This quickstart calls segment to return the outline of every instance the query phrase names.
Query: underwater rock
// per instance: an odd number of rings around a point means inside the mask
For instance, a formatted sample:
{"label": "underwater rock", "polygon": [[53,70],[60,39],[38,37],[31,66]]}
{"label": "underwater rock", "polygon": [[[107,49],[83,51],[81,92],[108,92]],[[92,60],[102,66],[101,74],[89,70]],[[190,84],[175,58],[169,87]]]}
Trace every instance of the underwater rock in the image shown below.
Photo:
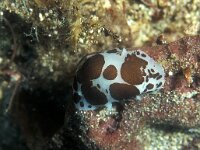
{"label": "underwater rock", "polygon": [[200,95],[200,66],[199,62],[200,48],[200,36],[189,36],[168,44],[151,47],[147,47],[139,48],[143,51],[160,63],[161,63],[164,68],[166,76],[166,82],[164,86],[164,89],[157,93],[153,94],[145,94],[141,101],[130,101],[126,103],[124,109],[121,113],[121,118],[118,118],[118,113],[114,111],[109,111],[105,109],[98,111],[77,111],[77,115],[82,118],[82,123],[86,125],[86,127],[80,126],[86,131],[82,138],[86,137],[92,141],[101,149],[130,149],[131,147],[135,147],[135,149],[143,149],[144,144],[136,138],[138,133],[142,131],[143,127],[149,125],[154,126],[163,125],[163,131],[165,126],[173,126],[181,129],[186,128],[200,127]]}

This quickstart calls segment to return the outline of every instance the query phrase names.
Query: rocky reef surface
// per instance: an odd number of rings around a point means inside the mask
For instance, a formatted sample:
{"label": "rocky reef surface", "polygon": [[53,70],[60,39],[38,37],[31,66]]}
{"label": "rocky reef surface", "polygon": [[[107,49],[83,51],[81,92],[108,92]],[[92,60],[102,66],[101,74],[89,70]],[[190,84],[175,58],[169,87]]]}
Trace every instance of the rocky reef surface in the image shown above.
{"label": "rocky reef surface", "polygon": [[145,94],[141,101],[137,101],[133,100],[128,102],[121,113],[122,113],[120,119],[116,111],[109,113],[105,110],[87,112],[81,111],[76,114],[82,118],[81,121],[84,127],[82,127],[84,134],[80,136],[85,139],[87,137],[101,149],[131,149],[135,146],[135,149],[142,149],[155,148],[155,146],[161,149],[174,149],[175,147],[178,149],[185,147],[196,138],[198,139],[198,131],[200,124],[200,100],[199,96],[200,88],[199,84],[200,84],[199,78],[200,72],[199,62],[200,46],[199,44],[200,40],[200,36],[195,36],[191,37],[186,37],[171,43],[160,46],[139,48],[141,49],[159,61],[164,67],[166,74],[166,82],[163,90],[154,94]]}
{"label": "rocky reef surface", "polygon": [[[35,150],[46,149],[51,150],[74,149],[134,149],[138,150],[161,149],[181,149],[185,150],[192,149],[200,149],[200,36],[199,11],[200,7],[198,0],[171,1],[159,0],[137,0],[133,1],[117,0],[101,0],[97,1],[79,0],[35,0],[31,1],[23,0],[5,0],[0,2],[0,149],[26,149]],[[111,112],[104,109],[93,111],[75,111],[73,103],[71,86],[78,61],[87,53],[112,49],[125,47],[131,50],[141,49],[161,64],[164,68],[166,76],[165,87],[160,91],[153,94],[143,94],[141,101],[129,100],[124,107],[119,113],[114,107]]]}

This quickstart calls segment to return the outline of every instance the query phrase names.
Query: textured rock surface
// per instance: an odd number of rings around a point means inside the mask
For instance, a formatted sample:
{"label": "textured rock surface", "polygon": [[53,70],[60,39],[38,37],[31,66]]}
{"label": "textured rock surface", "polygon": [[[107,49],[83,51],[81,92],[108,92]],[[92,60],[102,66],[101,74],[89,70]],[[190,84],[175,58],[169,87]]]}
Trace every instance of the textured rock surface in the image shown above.
{"label": "textured rock surface", "polygon": [[[31,1],[25,0],[2,0],[0,4],[0,119],[1,123],[0,134],[0,148],[4,147],[35,150],[87,149],[126,148],[146,149],[150,148],[165,149],[199,149],[200,133],[198,117],[199,109],[199,37],[186,37],[190,35],[196,35],[200,33],[199,23],[200,17],[199,12],[200,8],[199,0],[168,1],[162,0],[155,1],[151,0],[128,1],[122,0],[98,0],[83,0],[35,0]],[[85,113],[81,112],[74,114],[73,107],[69,104],[72,99],[71,94],[71,87],[75,69],[78,62],[85,54],[118,47],[141,47],[148,46],[142,50],[164,65],[167,76],[167,83],[161,94],[153,95],[144,95],[142,103],[133,102],[128,103],[120,117],[113,111],[111,116],[106,110]],[[167,43],[177,41],[169,45],[154,46],[155,52],[150,46]],[[176,41],[181,37],[185,36],[184,40]],[[64,116],[66,110],[65,125]]]}
{"label": "textured rock surface", "polygon": [[[86,134],[81,136],[89,138],[92,141],[101,149],[123,149],[121,148],[130,149],[134,146],[137,149],[145,149],[148,147],[148,143],[155,142],[156,134],[160,134],[161,141],[168,137],[161,136],[165,131],[169,138],[173,138],[176,139],[175,136],[183,136],[178,143],[171,143],[173,147],[177,144],[178,149],[185,145],[195,137],[190,135],[190,129],[200,127],[200,71],[199,73],[200,66],[199,62],[200,48],[200,36],[192,36],[190,37],[186,37],[172,43],[160,46],[142,48],[144,51],[163,65],[166,73],[166,83],[163,90],[154,94],[144,94],[141,101],[137,101],[133,100],[126,104],[119,120],[118,115],[114,113],[109,114],[106,110],[102,110],[95,112],[78,112],[78,115],[83,118],[82,122],[84,123],[87,130]],[[156,131],[152,137],[147,139],[146,135],[150,135],[153,130]],[[170,143],[164,143],[163,148],[164,149],[170,145]],[[189,69],[189,71],[185,71]]]}

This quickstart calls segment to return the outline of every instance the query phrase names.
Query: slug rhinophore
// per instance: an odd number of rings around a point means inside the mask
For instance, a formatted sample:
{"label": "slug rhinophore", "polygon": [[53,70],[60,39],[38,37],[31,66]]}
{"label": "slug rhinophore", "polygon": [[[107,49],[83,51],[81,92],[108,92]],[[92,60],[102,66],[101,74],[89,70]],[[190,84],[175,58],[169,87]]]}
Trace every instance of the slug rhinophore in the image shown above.
{"label": "slug rhinophore", "polygon": [[121,49],[116,49],[110,50],[103,52],[97,53],[93,53],[86,56],[81,60],[78,66],[74,80],[73,87],[73,92],[74,102],[77,109],[82,110],[94,110],[100,107],[104,106],[111,110],[113,103],[122,103],[126,100],[137,98],[142,94],[145,93],[159,90],[163,86],[165,81],[164,77],[165,75],[163,67],[152,59],[152,58],[142,51],[141,50],[131,51],[127,51],[125,48]]}

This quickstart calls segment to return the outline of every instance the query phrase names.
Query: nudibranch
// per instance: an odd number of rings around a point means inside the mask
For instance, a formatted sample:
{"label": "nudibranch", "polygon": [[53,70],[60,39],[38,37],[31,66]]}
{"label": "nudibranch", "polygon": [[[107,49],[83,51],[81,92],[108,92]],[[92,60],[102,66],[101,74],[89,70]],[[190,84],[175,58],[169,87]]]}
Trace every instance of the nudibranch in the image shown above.
{"label": "nudibranch", "polygon": [[144,93],[156,91],[162,88],[165,81],[164,77],[165,75],[163,67],[155,61],[149,56],[144,52],[140,50],[132,51],[127,51],[125,48],[121,49],[115,49],[97,53],[93,53],[86,56],[81,60],[78,66],[74,80],[73,87],[73,92],[74,102],[77,109],[82,110],[94,110],[100,107],[104,106],[111,110],[114,103],[124,103],[124,101],[132,99],[137,99],[140,95]]}

